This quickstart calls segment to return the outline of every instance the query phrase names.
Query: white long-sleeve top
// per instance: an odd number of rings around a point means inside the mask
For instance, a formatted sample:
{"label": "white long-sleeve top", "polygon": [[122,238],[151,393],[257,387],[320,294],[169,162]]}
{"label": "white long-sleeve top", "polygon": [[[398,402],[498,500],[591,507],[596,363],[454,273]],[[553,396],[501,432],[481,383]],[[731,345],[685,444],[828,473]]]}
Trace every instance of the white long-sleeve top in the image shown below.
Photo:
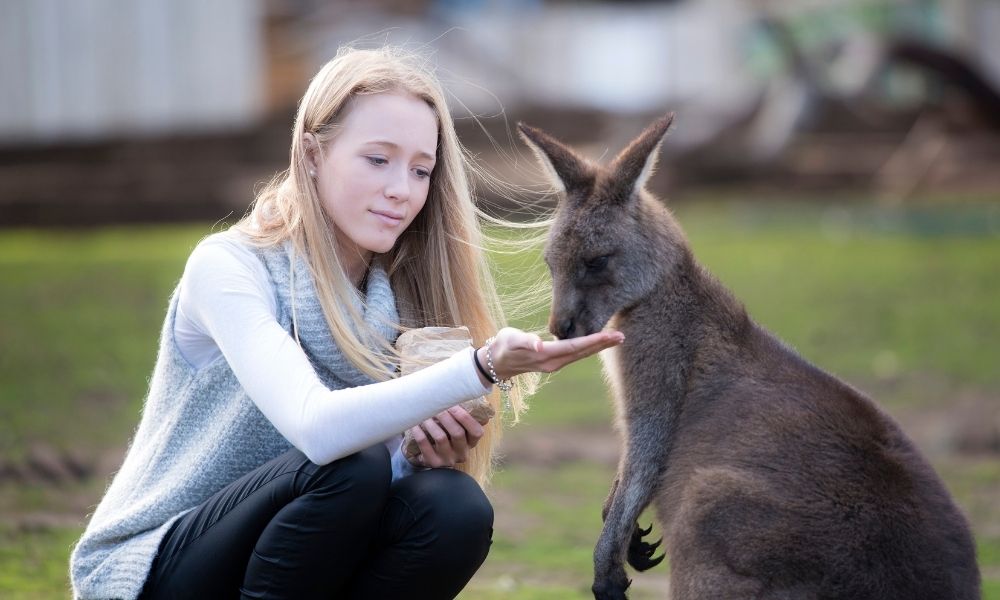
{"label": "white long-sleeve top", "polygon": [[323,385],[304,352],[277,320],[278,303],[265,268],[251,250],[227,236],[213,236],[199,244],[191,254],[181,280],[174,329],[175,342],[183,357],[197,369],[223,356],[245,391],[262,413],[289,442],[317,464],[325,464],[383,440],[393,455],[393,478],[401,477],[410,468],[398,449],[402,431],[458,403],[490,393],[491,386],[484,386],[474,366],[471,347],[420,371],[391,380],[350,388],[331,390]]}

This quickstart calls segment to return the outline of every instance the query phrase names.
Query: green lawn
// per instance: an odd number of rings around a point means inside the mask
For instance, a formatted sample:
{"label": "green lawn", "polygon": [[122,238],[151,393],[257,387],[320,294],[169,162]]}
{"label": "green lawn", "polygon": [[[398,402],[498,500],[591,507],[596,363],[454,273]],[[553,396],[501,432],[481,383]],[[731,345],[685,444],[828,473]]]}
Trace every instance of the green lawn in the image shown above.
{"label": "green lawn", "polygon": [[[985,579],[984,597],[1000,600],[1000,475],[996,456],[958,456],[939,445],[933,432],[950,428],[950,403],[972,399],[990,407],[1000,403],[1000,349],[995,337],[1000,327],[1000,212],[988,204],[889,211],[858,204],[752,204],[708,201],[683,204],[676,210],[701,261],[744,300],[754,317],[813,361],[871,392],[905,423],[931,423],[925,449],[975,525]],[[84,232],[0,230],[0,467],[22,465],[34,446],[68,452],[102,474],[82,481],[24,484],[0,477],[0,598],[67,598],[65,571],[69,550],[102,491],[107,461],[122,451],[136,422],[168,296],[193,245],[210,230],[207,226],[114,228]],[[590,581],[590,552],[600,526],[599,511],[614,467],[586,453],[537,462],[513,452],[490,492],[499,511],[493,551],[463,598],[588,598]],[[533,400],[527,418],[509,434],[513,444],[578,435],[607,443],[610,411],[595,359],[557,373]],[[532,257],[496,256],[498,274],[510,287],[525,280],[524,267],[538,264]],[[633,598],[654,598],[667,570],[662,567],[635,577]],[[544,309],[517,321],[523,327],[542,328]]]}

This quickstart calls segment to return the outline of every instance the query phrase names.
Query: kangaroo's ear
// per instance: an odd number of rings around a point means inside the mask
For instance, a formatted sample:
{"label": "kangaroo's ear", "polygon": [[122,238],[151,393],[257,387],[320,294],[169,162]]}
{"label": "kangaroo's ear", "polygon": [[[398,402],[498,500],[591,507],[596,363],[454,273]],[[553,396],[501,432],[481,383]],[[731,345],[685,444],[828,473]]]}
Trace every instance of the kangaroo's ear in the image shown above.
{"label": "kangaroo's ear", "polygon": [[588,189],[592,186],[595,180],[595,171],[588,161],[578,155],[571,149],[540,129],[535,128],[522,123],[518,123],[518,129],[522,138],[534,152],[542,165],[556,184],[564,191],[568,192],[573,190]]}
{"label": "kangaroo's ear", "polygon": [[674,113],[668,113],[651,124],[616,157],[611,165],[612,179],[616,184],[623,198],[629,198],[634,191],[642,188],[653,173],[657,160],[661,144],[674,118]]}

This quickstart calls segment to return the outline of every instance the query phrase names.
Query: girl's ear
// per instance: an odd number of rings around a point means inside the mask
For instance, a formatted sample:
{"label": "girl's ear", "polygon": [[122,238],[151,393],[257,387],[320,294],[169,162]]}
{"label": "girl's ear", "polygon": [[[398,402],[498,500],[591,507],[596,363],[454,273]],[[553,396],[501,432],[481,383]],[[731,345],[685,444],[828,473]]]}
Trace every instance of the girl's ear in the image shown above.
{"label": "girl's ear", "polygon": [[320,150],[318,141],[313,133],[303,133],[303,142],[305,158],[307,169],[313,178],[318,171],[320,163]]}

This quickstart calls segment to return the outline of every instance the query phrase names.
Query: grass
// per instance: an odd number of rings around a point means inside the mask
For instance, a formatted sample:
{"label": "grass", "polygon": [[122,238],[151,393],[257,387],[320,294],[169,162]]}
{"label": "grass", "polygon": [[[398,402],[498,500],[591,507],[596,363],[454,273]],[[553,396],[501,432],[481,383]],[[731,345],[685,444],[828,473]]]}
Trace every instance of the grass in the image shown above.
{"label": "grass", "polygon": [[[680,205],[677,212],[701,261],[744,301],[754,317],[813,361],[876,394],[894,414],[945,406],[957,395],[982,397],[995,405],[1000,397],[1000,350],[993,333],[1000,330],[1000,281],[995,275],[1000,259],[1000,218],[991,206],[884,211],[852,203],[822,205],[705,202]],[[181,273],[188,252],[209,227],[189,226],[114,228],[84,231],[0,231],[0,349],[0,466],[20,463],[36,443],[63,449],[93,460],[121,451],[137,421],[168,296]],[[487,562],[462,598],[589,598],[590,552],[600,527],[599,512],[614,467],[583,457],[550,464],[511,462],[498,474],[491,492],[498,510],[494,547]],[[70,548],[103,488],[98,477],[81,483],[0,485],[0,595],[4,598],[66,598],[66,567]],[[610,410],[594,358],[557,373],[535,398],[523,424],[511,433],[511,442],[565,435],[606,435]],[[994,458],[970,460],[932,454],[932,460],[974,522],[984,576],[984,598],[1000,599],[1000,474]],[[495,258],[500,281],[516,287],[526,266],[540,264],[530,256]],[[636,577],[633,598],[657,598],[663,567]],[[517,321],[520,326],[540,328],[544,308]],[[39,515],[60,516],[48,524],[24,525]]]}
{"label": "grass", "polygon": [[[995,369],[997,353],[989,351],[988,332],[1000,330],[996,300],[1000,295],[1000,278],[990,276],[997,266],[997,238],[983,231],[957,236],[938,229],[904,228],[909,221],[902,215],[896,228],[878,228],[874,225],[888,217],[852,226],[847,208],[808,209],[811,226],[796,226],[759,213],[747,215],[744,207],[732,207],[705,216],[693,241],[698,257],[743,299],[757,320],[798,348],[805,356],[844,376],[867,378],[906,372],[933,372],[961,382],[1000,386],[1000,370]],[[774,207],[773,217],[797,212],[786,207]],[[738,233],[724,226],[734,221],[747,223]]]}
{"label": "grass", "polygon": [[31,600],[47,598],[67,598],[71,596],[66,575],[69,552],[82,530],[75,528],[49,528],[25,532],[5,528],[0,529],[0,591],[6,600]]}
{"label": "grass", "polygon": [[0,314],[11,316],[0,330],[0,347],[17,350],[0,354],[0,416],[13,435],[3,437],[0,455],[16,460],[34,440],[43,440],[60,448],[91,449],[123,444],[122,433],[133,427],[155,354],[157,334],[165,311],[168,293],[180,276],[186,255],[205,231],[205,227],[118,228],[84,232],[46,231],[11,231],[0,233],[0,273],[5,284],[0,297]]}

